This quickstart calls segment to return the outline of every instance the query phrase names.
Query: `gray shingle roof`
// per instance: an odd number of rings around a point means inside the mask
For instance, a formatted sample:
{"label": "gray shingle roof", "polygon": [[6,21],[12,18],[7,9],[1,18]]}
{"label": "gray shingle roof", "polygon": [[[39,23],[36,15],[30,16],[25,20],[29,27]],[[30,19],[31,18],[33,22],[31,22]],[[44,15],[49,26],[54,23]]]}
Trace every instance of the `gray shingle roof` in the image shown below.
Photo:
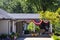
{"label": "gray shingle roof", "polygon": [[1,9],[0,10],[0,19],[4,19],[2,18],[7,19],[38,19],[40,15],[38,14],[24,14],[20,13],[16,14],[18,13],[13,13],[11,14]]}
{"label": "gray shingle roof", "polygon": [[12,18],[8,15],[10,14],[5,11],[1,9],[0,10],[0,19],[4,18],[5,19],[9,19]]}
{"label": "gray shingle roof", "polygon": [[11,18],[18,19],[38,19],[40,15],[38,14],[10,14],[9,15],[13,17]]}

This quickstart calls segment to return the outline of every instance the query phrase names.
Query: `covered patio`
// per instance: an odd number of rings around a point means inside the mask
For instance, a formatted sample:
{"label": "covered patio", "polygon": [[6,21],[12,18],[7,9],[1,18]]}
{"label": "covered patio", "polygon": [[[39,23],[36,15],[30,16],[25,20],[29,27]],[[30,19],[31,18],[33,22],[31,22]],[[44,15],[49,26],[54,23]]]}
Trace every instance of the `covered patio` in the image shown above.
{"label": "covered patio", "polygon": [[[24,28],[26,28],[22,26],[26,26],[23,24],[26,23],[28,25],[31,21],[32,20],[40,19],[39,16],[40,18],[40,14],[28,14],[16,13],[9,13],[1,9],[0,10],[0,21],[1,19],[0,24],[1,29],[0,30],[0,34],[6,33],[4,34],[9,34],[13,32],[15,33],[19,33],[21,37],[24,33]],[[52,25],[50,25],[50,29],[49,29],[51,33],[52,31]]]}
{"label": "covered patio", "polygon": [[[12,23],[13,27],[12,25],[13,29],[12,32],[15,32],[16,34],[16,32],[20,34],[20,36],[24,34],[23,32],[26,28],[24,27],[29,25],[27,24],[29,24],[31,20],[35,19],[39,19],[40,14],[39,16],[39,14],[8,14],[14,18],[13,20],[12,18],[12,21],[13,25]],[[26,25],[25,26],[25,24],[26,24]]]}

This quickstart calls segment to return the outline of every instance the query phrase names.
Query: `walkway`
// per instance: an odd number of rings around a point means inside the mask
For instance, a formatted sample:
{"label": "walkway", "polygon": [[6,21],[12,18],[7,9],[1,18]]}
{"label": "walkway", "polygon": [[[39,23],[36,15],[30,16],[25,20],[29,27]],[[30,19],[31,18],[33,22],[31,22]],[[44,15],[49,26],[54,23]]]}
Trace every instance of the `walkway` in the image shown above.
{"label": "walkway", "polygon": [[50,38],[45,38],[33,37],[28,37],[24,38],[20,38],[16,40],[53,40]]}

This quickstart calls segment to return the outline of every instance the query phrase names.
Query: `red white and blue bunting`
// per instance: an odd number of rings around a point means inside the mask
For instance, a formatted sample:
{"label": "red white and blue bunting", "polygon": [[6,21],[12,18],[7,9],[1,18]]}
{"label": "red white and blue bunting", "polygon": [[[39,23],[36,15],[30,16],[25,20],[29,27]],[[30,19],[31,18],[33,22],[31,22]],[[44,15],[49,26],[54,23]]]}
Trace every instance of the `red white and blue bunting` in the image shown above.
{"label": "red white and blue bunting", "polygon": [[42,21],[43,20],[39,20],[35,19],[37,20],[33,20],[34,24],[37,25],[41,25]]}

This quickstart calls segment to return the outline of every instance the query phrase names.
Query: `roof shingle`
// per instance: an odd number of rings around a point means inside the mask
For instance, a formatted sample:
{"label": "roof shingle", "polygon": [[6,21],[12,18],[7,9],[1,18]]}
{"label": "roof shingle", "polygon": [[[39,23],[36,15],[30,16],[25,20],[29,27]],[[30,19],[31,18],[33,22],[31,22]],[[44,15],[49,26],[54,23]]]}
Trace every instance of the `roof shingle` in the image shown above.
{"label": "roof shingle", "polygon": [[0,19],[4,18],[5,19],[38,19],[40,15],[38,14],[30,14],[28,13],[29,14],[24,13],[26,14],[20,13],[16,14],[18,13],[13,13],[11,14],[1,9],[0,10]]}

